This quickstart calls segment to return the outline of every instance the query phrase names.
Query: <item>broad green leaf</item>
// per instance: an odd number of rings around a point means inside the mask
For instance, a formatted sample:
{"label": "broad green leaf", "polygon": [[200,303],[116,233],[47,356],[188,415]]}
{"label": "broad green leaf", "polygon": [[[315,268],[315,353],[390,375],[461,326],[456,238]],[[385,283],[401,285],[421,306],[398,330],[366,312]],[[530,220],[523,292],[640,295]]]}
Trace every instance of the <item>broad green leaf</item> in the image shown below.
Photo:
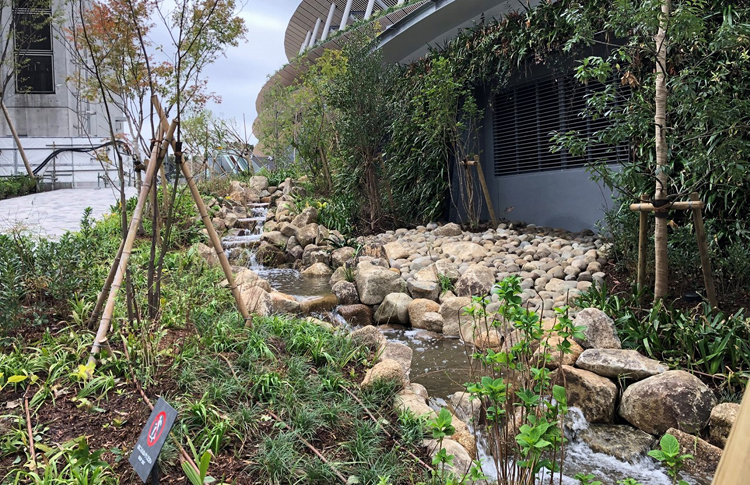
{"label": "broad green leaf", "polygon": [[676,456],[678,453],[679,455],[680,447],[679,443],[675,437],[669,434],[665,434],[660,441],[660,445],[661,449],[665,455],[670,456]]}

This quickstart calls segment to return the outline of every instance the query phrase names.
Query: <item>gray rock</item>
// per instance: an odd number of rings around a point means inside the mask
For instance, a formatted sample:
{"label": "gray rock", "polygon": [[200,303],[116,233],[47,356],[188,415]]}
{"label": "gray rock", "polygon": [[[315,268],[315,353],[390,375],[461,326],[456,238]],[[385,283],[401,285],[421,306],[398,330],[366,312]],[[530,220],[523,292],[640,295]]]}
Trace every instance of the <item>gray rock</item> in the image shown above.
{"label": "gray rock", "polygon": [[446,299],[441,305],[439,311],[443,318],[443,335],[453,337],[459,336],[461,326],[472,323],[472,317],[468,315],[464,315],[464,309],[472,304],[471,298],[465,297]]}
{"label": "gray rock", "polygon": [[433,230],[432,233],[437,236],[442,237],[447,237],[462,236],[463,232],[460,226],[454,223],[448,223]]}
{"label": "gray rock", "polygon": [[455,292],[459,297],[482,296],[488,294],[495,282],[494,272],[485,266],[477,265],[472,265],[458,280],[455,286]]}
{"label": "gray rock", "polygon": [[656,441],[654,436],[627,425],[592,424],[579,434],[580,439],[590,447],[593,452],[606,454],[614,457],[621,461],[633,463],[645,456],[652,448]]}
{"label": "gray rock", "polygon": [[684,371],[673,370],[647,378],[628,386],[623,394],[619,410],[619,415],[633,425],[649,434],[662,435],[668,428],[675,427],[691,433],[698,433],[708,424],[711,411],[715,404],[715,398],[711,390],[696,377]]}
{"label": "gray rock", "polygon": [[413,276],[416,281],[429,282],[439,282],[439,275],[443,275],[449,279],[451,283],[455,283],[459,278],[461,276],[456,265],[448,260],[440,260],[420,270]]}
{"label": "gray rock", "polygon": [[[330,255],[326,251],[322,249],[317,246],[312,245],[308,245],[304,250],[302,258],[302,265],[306,267],[313,265],[317,263],[322,263],[326,265],[330,264]],[[332,274],[332,270],[328,275]]]}
{"label": "gray rock", "polygon": [[482,246],[472,242],[460,241],[458,242],[450,242],[442,245],[443,254],[454,257],[459,258],[464,261],[479,260],[486,258],[488,254],[487,250]]}
{"label": "gray rock", "polygon": [[408,288],[409,292],[413,298],[429,299],[432,300],[437,301],[440,295],[440,288],[439,283],[423,281],[408,281]]}
{"label": "gray rock", "polygon": [[306,207],[303,211],[292,220],[292,224],[300,228],[317,222],[318,216],[318,212],[316,208],[312,207]]}
{"label": "gray rock", "polygon": [[680,445],[680,454],[689,454],[693,456],[693,459],[685,460],[683,468],[685,472],[710,480],[714,477],[722,455],[722,449],[717,447],[698,437],[675,428],[670,428],[665,432],[676,438]]}
{"label": "gray rock", "polygon": [[346,281],[340,281],[332,286],[332,291],[336,296],[340,305],[351,305],[360,303],[356,287],[353,283]]}
{"label": "gray rock", "polygon": [[318,236],[318,225],[314,223],[310,223],[301,227],[296,225],[300,229],[298,229],[296,237],[300,244],[303,248],[311,244],[314,244]]}
{"label": "gray rock", "polygon": [[399,387],[403,387],[407,384],[407,380],[403,370],[400,364],[394,360],[390,359],[385,359],[375,364],[372,368],[368,370],[361,384],[361,389],[366,389],[374,386],[377,382],[382,381],[395,382]]}
{"label": "gray rock", "polygon": [[583,352],[576,362],[576,366],[605,377],[615,378],[624,377],[631,380],[640,380],[648,377],[666,372],[669,368],[658,361],[645,357],[635,350],[609,349],[588,349]]}
{"label": "gray rock", "polygon": [[[351,340],[357,344],[364,346],[376,352],[379,352],[381,347],[385,346],[386,342],[386,338],[376,327],[369,325],[356,330],[350,334]],[[351,305],[354,306],[361,306],[359,305]]]}
{"label": "gray rock", "polygon": [[[467,450],[459,443],[451,439],[444,439],[442,442],[442,447],[448,455],[453,455],[453,461],[451,466],[446,466],[445,470],[458,476],[462,476],[470,471],[472,464],[472,460]],[[440,450],[439,444],[435,439],[424,440],[423,445],[427,448],[428,452],[433,459]]]}
{"label": "gray rock", "polygon": [[306,276],[325,277],[330,277],[333,272],[330,267],[326,263],[318,262],[313,264],[303,271],[302,270],[302,274]]}
{"label": "gray rock", "polygon": [[298,228],[290,223],[286,222],[282,222],[277,226],[280,233],[289,238],[297,236]]}
{"label": "gray rock", "polygon": [[248,181],[248,185],[250,188],[259,192],[268,189],[269,183],[267,177],[263,176],[256,175],[251,177]]}
{"label": "gray rock", "polygon": [[361,263],[358,267],[357,274],[355,280],[361,302],[370,305],[380,304],[386,296],[391,293],[401,292],[405,290],[406,284],[404,280],[400,277],[400,274],[368,263]]}
{"label": "gray rock", "polygon": [[456,416],[460,419],[466,422],[471,422],[475,425],[481,424],[480,423],[482,408],[481,400],[477,398],[472,398],[470,393],[466,392],[457,392],[450,396],[449,402],[453,409]]}
{"label": "gray rock", "polygon": [[335,250],[331,253],[331,263],[334,268],[338,268],[344,266],[348,261],[352,259],[355,253],[355,249],[350,247],[343,247]]}
{"label": "gray rock", "polygon": [[408,377],[410,372],[413,352],[411,348],[404,344],[393,342],[387,342],[380,356],[379,361],[390,359],[396,361],[401,365],[404,375]]}
{"label": "gray rock", "polygon": [[585,327],[583,332],[585,336],[585,340],[578,342],[585,348],[610,349],[621,349],[621,344],[614,322],[605,313],[598,309],[592,308],[587,308],[578,313],[575,319],[575,325]]}
{"label": "gray rock", "polygon": [[255,255],[258,262],[267,267],[278,267],[286,262],[286,254],[277,246],[264,241],[258,248]]}
{"label": "gray rock", "polygon": [[334,272],[329,281],[329,284],[332,286],[341,281],[346,281],[347,273],[345,268],[343,267],[338,267]]}
{"label": "gray rock", "polygon": [[735,403],[723,403],[714,407],[711,412],[709,424],[709,441],[714,445],[723,449],[725,446],[731,430],[737,418],[740,409],[740,405]]}
{"label": "gray rock", "polygon": [[387,295],[379,306],[374,316],[374,321],[378,324],[383,324],[396,323],[406,325],[409,321],[408,307],[412,300],[410,296],[404,293],[392,293]]}
{"label": "gray rock", "polygon": [[383,248],[386,254],[386,258],[390,260],[395,260],[408,258],[410,252],[408,248],[399,242],[397,241],[395,242],[388,243],[383,246]]}

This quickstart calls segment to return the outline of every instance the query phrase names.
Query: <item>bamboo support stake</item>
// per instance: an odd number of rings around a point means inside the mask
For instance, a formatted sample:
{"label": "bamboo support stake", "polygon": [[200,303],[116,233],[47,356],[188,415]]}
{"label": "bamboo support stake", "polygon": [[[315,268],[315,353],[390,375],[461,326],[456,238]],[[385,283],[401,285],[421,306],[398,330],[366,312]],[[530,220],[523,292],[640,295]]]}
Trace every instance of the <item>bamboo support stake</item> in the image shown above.
{"label": "bamboo support stake", "polygon": [[486,181],[481,164],[479,160],[479,156],[475,155],[473,163],[468,161],[468,164],[476,166],[478,173],[480,183],[489,212],[490,216],[493,226],[496,230],[499,222],[496,216]]}
{"label": "bamboo support stake", "polygon": [[[693,209],[693,216],[701,262],[707,299],[713,308],[718,308],[718,304],[709,255],[705,230],[701,211],[700,207]],[[699,197],[697,193],[690,193],[691,201],[695,202],[699,201]]]}
{"label": "bamboo support stake", "polygon": [[[222,247],[220,239],[212,223],[209,215],[189,167],[187,163],[181,162],[180,168],[185,178],[195,203],[198,209],[203,222],[226,277],[230,288],[235,299],[238,309],[245,321],[247,326],[252,327],[252,318],[242,297],[239,289],[235,281],[230,265]],[[163,128],[167,121],[163,111],[160,105],[155,103],[157,114],[160,118],[160,123]],[[177,154],[176,145],[172,139],[173,148]]]}
{"label": "bamboo support stake", "polygon": [[116,257],[105,282],[103,289],[99,295],[94,309],[87,324],[87,327],[93,329],[93,326],[101,311],[105,301],[108,295],[118,267],[120,262],[125,241],[121,240],[120,246],[117,253]]}
{"label": "bamboo support stake", "polygon": [[677,210],[692,210],[705,208],[705,204],[701,200],[692,201],[680,201],[667,204],[659,208],[655,208],[653,203],[643,202],[632,204],[629,207],[631,211],[640,212],[654,212]]}
{"label": "bamboo support stake", "polygon": [[[640,293],[645,286],[646,275],[647,249],[648,238],[647,234],[648,228],[648,213],[642,210],[639,215],[640,219],[639,232],[638,260],[637,279],[637,291]],[[641,201],[647,202],[648,198],[645,194],[641,196]]]}
{"label": "bamboo support stake", "polygon": [[747,483],[747,478],[750,474],[750,392],[746,390],[735,422],[732,428],[711,485],[739,485]]}
{"label": "bamboo support stake", "polygon": [[166,148],[170,143],[178,124],[174,120],[167,130],[164,141],[154,145],[143,183],[129,228],[118,267],[113,280],[106,304],[95,339],[88,362],[89,365],[96,361],[96,356],[99,350],[106,342],[115,305],[118,291],[121,286],[129,260],[136,235],[142,216],[143,209],[153,181],[160,157],[166,152]]}
{"label": "bamboo support stake", "polygon": [[16,130],[5,104],[4,101],[0,101],[0,107],[2,110],[20,154],[23,162],[27,171],[29,177],[35,178],[33,171]]}

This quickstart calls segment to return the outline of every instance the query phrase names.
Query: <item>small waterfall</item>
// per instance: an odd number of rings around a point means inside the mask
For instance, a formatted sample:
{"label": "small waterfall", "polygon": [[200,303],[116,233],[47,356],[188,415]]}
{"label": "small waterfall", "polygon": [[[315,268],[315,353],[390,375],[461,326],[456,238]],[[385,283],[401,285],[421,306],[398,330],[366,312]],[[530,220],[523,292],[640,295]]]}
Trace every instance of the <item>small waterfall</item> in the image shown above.
{"label": "small waterfall", "polygon": [[264,223],[267,219],[270,204],[266,203],[255,203],[248,206],[251,217],[238,219],[236,225],[237,229],[222,239],[222,245],[228,258],[233,261],[244,259],[251,263],[250,268],[254,270],[259,266],[255,260],[255,249],[260,243]]}

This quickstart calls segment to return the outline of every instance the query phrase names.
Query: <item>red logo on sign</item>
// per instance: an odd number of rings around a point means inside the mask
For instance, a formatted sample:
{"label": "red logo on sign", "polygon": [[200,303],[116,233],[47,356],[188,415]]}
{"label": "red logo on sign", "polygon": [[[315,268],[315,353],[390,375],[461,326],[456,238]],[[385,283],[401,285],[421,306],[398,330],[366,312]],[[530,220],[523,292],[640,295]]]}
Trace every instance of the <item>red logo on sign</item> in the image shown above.
{"label": "red logo on sign", "polygon": [[156,417],[149,428],[149,432],[147,436],[147,445],[150,447],[154,445],[159,439],[165,427],[167,418],[165,412],[160,412]]}

